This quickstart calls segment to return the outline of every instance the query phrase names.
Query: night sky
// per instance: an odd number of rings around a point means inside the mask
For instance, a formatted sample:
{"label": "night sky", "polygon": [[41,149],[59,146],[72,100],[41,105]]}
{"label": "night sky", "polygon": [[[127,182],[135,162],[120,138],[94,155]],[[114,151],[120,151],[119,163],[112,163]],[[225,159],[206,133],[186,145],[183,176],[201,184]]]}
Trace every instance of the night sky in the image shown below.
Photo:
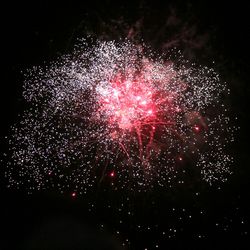
{"label": "night sky", "polygon": [[249,147],[249,100],[250,96],[249,79],[250,66],[249,62],[250,26],[249,15],[250,9],[244,1],[223,1],[219,4],[215,1],[137,1],[105,1],[84,1],[80,4],[71,1],[67,3],[47,1],[35,1],[31,3],[8,3],[2,8],[1,23],[2,50],[1,55],[2,66],[1,99],[1,151],[6,152],[8,146],[3,137],[10,136],[10,127],[19,120],[18,116],[25,108],[25,102],[22,97],[23,71],[35,65],[40,65],[72,51],[77,39],[90,35],[98,39],[110,40],[128,37],[132,40],[142,39],[158,53],[173,47],[180,49],[187,58],[203,65],[212,66],[221,76],[222,81],[226,81],[232,93],[227,101],[231,117],[237,116],[238,120],[233,121],[233,125],[240,128],[235,134],[235,141],[229,147],[230,154],[234,157],[233,174],[226,183],[213,186],[195,181],[189,185],[177,186],[166,191],[157,189],[138,194],[127,191],[112,192],[97,189],[84,196],[70,193],[60,194],[56,189],[45,192],[35,192],[30,196],[23,190],[7,189],[8,180],[3,176],[7,165],[1,160],[0,249],[164,249],[249,249],[250,220],[249,189],[250,180]]}

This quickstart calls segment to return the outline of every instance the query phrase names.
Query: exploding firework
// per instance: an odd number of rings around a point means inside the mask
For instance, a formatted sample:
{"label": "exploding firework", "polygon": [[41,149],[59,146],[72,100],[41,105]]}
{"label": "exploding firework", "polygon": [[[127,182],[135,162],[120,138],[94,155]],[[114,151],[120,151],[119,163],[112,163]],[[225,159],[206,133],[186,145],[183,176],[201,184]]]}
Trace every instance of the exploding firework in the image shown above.
{"label": "exploding firework", "polygon": [[24,95],[29,107],[24,113],[21,122],[13,128],[13,135],[10,139],[11,159],[7,173],[10,185],[19,186],[23,184],[30,190],[49,188],[58,188],[62,190],[78,190],[83,193],[90,187],[98,185],[110,185],[116,188],[124,188],[132,190],[144,190],[155,185],[170,186],[172,181],[180,172],[185,173],[188,167],[198,172],[201,178],[210,183],[218,180],[225,181],[230,170],[231,157],[225,153],[225,147],[232,138],[232,131],[223,101],[223,96],[229,94],[226,85],[221,83],[217,73],[211,68],[191,65],[179,57],[177,62],[156,55],[144,45],[135,45],[128,41],[120,42],[98,42],[94,44],[81,43],[72,54],[62,57],[47,67],[37,67],[28,72],[24,86]]}

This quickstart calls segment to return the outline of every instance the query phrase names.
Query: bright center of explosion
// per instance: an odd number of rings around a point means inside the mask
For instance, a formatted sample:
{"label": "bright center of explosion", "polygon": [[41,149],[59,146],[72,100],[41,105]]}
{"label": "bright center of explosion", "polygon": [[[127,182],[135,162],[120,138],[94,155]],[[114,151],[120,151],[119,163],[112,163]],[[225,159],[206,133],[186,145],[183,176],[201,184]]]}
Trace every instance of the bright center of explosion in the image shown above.
{"label": "bright center of explosion", "polygon": [[154,120],[156,116],[156,106],[154,102],[154,94],[153,89],[149,84],[145,84],[144,80],[138,79],[134,81],[128,80],[124,80],[117,78],[109,84],[106,88],[102,86],[98,90],[101,97],[100,99],[101,109],[107,118],[110,124],[118,126],[121,129],[125,129],[130,130],[144,124],[146,124]]}

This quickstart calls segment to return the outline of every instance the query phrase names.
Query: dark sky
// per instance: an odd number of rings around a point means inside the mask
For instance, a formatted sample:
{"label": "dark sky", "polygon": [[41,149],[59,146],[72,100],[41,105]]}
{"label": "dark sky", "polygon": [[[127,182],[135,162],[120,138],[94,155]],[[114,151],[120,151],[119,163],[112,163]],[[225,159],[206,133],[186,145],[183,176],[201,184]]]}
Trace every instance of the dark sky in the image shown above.
{"label": "dark sky", "polygon": [[[161,200],[161,194],[156,194],[154,199],[147,197],[144,202],[155,200],[158,220],[174,223],[166,212],[169,207],[174,207],[190,209],[192,214],[197,214],[191,203],[196,201],[199,212],[203,209],[208,212],[201,224],[199,215],[195,217],[190,225],[184,225],[182,235],[159,243],[161,249],[205,249],[209,246],[213,249],[250,249],[249,245],[244,248],[249,236],[249,222],[250,208],[248,204],[250,179],[249,148],[249,114],[248,110],[250,94],[249,81],[250,66],[249,62],[250,26],[249,16],[250,10],[245,1],[201,1],[197,3],[190,1],[136,1],[132,2],[107,1],[83,1],[79,5],[70,0],[66,3],[47,1],[34,1],[30,3],[8,3],[1,8],[2,74],[1,91],[1,137],[8,135],[10,126],[18,120],[17,116],[23,109],[25,105],[22,99],[22,86],[23,78],[21,71],[54,59],[58,56],[71,51],[77,39],[90,34],[98,38],[111,39],[128,36],[132,39],[142,38],[159,52],[174,45],[182,50],[187,57],[193,60],[198,60],[201,64],[210,65],[215,60],[215,68],[233,91],[229,101],[231,116],[238,116],[238,124],[241,128],[236,134],[231,150],[235,158],[234,175],[220,191],[208,188],[199,199],[193,198],[192,193],[176,191],[176,198],[166,196]],[[4,161],[1,165],[1,220],[0,249],[120,249],[122,240],[112,236],[117,229],[112,213],[102,209],[106,201],[101,202],[95,213],[89,214],[89,199],[65,197],[54,192],[29,196],[21,191],[8,190],[3,175],[5,166]],[[147,234],[138,234],[128,225],[134,221],[127,221],[126,236],[131,242],[131,246],[124,249],[144,249],[149,245],[148,249],[155,249],[161,230]],[[154,208],[147,209],[138,220],[147,225],[149,214],[155,212]],[[188,236],[199,234],[199,230],[203,232],[209,244]],[[107,224],[106,233],[99,233],[100,220]],[[212,227],[210,221],[219,221],[222,229],[217,231]],[[140,206],[140,201],[136,201],[131,205],[136,212]],[[2,143],[3,151],[7,146]],[[180,221],[177,227],[182,227]]]}

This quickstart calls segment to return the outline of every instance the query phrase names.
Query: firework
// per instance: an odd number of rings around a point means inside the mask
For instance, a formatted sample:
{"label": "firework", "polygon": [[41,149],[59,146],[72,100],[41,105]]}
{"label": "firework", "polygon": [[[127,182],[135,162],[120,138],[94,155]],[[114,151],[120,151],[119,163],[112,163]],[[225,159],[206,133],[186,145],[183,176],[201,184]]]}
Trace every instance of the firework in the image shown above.
{"label": "firework", "polygon": [[124,188],[134,190],[144,190],[155,185],[170,186],[172,181],[180,172],[185,173],[188,168],[194,169],[202,179],[210,183],[218,180],[225,181],[230,170],[231,157],[225,153],[225,146],[232,138],[232,131],[222,97],[229,92],[225,84],[221,83],[218,74],[211,68],[191,65],[179,57],[178,62],[157,56],[144,45],[135,45],[128,41],[120,42],[109,41],[90,44],[83,42],[69,55],[60,58],[49,66],[34,68],[27,73],[23,93],[29,107],[24,113],[21,122],[13,128],[13,135],[10,139],[11,160],[7,173],[10,185],[19,186],[23,184],[31,191],[36,189],[55,188],[62,190],[77,190],[83,192],[96,185],[110,185],[115,188]]}

